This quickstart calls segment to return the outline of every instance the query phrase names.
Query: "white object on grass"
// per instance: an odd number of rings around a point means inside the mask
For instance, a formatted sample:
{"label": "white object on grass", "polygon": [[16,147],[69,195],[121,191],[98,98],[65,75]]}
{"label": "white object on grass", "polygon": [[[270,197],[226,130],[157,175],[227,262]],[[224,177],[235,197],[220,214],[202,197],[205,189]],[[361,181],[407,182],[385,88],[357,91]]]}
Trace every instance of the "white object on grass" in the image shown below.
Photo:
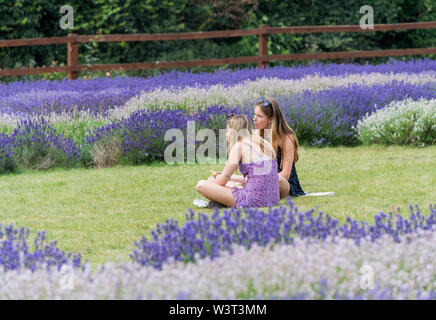
{"label": "white object on grass", "polygon": [[310,197],[314,196],[312,197],[327,196],[333,196],[336,194],[333,192],[319,192],[315,193],[307,193],[304,195],[299,197]]}
{"label": "white object on grass", "polygon": [[200,199],[195,199],[193,202],[193,204],[197,206],[197,207],[206,208],[208,207],[209,201],[204,200]]}

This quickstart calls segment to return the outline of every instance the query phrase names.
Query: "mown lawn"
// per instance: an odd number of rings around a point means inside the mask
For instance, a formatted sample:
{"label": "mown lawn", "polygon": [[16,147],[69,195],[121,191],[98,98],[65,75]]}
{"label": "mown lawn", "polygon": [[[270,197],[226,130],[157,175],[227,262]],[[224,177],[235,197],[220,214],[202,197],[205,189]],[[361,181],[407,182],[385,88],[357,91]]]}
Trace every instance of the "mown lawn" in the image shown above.
{"label": "mown lawn", "polygon": [[[197,180],[207,178],[210,169],[222,169],[223,165],[167,165],[161,163],[150,166],[121,166],[103,169],[75,169],[69,170],[57,169],[46,171],[32,171],[0,176],[0,224],[30,227],[33,235],[36,230],[45,230],[49,240],[58,240],[59,247],[68,251],[79,252],[94,265],[111,260],[128,261],[135,241],[148,234],[151,228],[171,217],[183,223],[185,212],[193,207],[192,201],[200,196],[194,191]],[[316,207],[342,221],[348,216],[369,221],[380,211],[388,212],[400,206],[402,215],[409,215],[409,204],[418,204],[422,212],[427,214],[430,203],[436,204],[436,146],[421,148],[406,147],[360,146],[359,147],[315,148],[302,147],[297,169],[303,189],[313,192],[334,191],[335,197],[295,198],[294,202],[303,210]],[[211,213],[210,209],[193,209]]]}

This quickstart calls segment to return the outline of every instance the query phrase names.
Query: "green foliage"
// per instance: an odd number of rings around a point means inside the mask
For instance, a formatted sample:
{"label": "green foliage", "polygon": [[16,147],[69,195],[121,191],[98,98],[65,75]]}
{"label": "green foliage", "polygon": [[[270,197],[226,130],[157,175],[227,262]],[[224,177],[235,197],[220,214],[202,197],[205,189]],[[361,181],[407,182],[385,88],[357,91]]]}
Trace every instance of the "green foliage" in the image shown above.
{"label": "green foliage", "polygon": [[[2,21],[0,28],[0,39],[15,39],[64,36],[71,32],[83,35],[157,33],[201,31],[256,28],[261,24],[277,27],[284,26],[358,24],[363,15],[358,11],[363,3],[343,0],[324,1],[318,0],[302,0],[297,2],[274,0],[215,0],[145,0],[71,0],[67,3],[59,0],[0,0],[0,14]],[[79,61],[84,64],[141,62],[217,58],[257,55],[257,37],[253,37],[182,41],[124,42],[118,43],[83,43],[79,45]],[[271,35],[269,43],[270,54],[407,48],[436,47],[436,29],[389,32],[341,33]],[[374,24],[436,20],[435,2],[431,0],[396,0],[390,1],[376,0],[371,3],[374,9]],[[0,48],[0,68],[13,68],[58,65],[65,65],[67,57],[66,45],[41,46],[6,48]],[[66,3],[74,8],[74,30],[62,30],[58,22],[63,15],[58,10]],[[28,79],[58,79],[67,75],[60,74],[11,77],[15,80]],[[128,71],[129,75],[155,75],[159,70],[143,71]],[[212,71],[216,67],[196,67],[193,71]],[[289,65],[300,63],[287,61],[270,63]],[[370,62],[381,62],[387,58],[371,58]],[[365,62],[369,60],[361,58],[347,61]],[[91,76],[91,73],[80,72],[80,76]]]}

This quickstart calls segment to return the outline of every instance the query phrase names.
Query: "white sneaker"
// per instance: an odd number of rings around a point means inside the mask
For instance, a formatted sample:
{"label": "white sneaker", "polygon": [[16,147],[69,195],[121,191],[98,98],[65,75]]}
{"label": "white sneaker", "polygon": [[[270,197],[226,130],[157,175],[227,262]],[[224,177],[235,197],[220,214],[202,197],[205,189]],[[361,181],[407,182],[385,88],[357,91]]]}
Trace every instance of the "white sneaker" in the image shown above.
{"label": "white sneaker", "polygon": [[204,208],[208,208],[209,201],[204,200],[200,199],[195,199],[193,202],[194,205],[198,207]]}

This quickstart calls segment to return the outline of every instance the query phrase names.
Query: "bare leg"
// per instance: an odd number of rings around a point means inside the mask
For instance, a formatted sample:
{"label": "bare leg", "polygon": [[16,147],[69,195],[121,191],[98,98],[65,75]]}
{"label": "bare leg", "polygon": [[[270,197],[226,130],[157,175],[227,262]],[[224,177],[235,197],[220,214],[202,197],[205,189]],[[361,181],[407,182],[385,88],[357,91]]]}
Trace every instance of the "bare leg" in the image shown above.
{"label": "bare leg", "polygon": [[231,189],[227,187],[218,185],[212,181],[206,180],[200,180],[196,186],[196,190],[205,197],[211,200],[216,201],[227,206],[232,207],[236,207],[236,203],[232,193]]}
{"label": "bare leg", "polygon": [[290,195],[290,187],[289,183],[285,178],[280,175],[279,176],[279,183],[280,197],[281,199],[286,198],[288,198]]}

